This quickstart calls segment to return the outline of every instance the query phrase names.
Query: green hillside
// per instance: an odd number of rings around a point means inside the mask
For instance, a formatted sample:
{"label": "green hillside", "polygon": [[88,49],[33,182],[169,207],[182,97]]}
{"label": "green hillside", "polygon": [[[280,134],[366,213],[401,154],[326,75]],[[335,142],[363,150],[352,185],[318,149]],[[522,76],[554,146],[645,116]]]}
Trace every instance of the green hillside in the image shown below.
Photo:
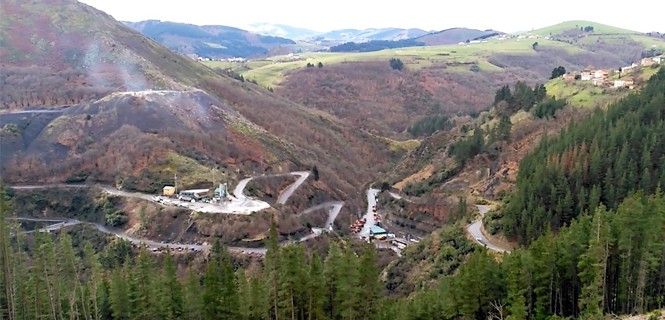
{"label": "green hillside", "polygon": [[[213,68],[230,69],[241,74],[247,79],[251,79],[266,87],[277,87],[288,73],[301,69],[305,69],[308,63],[316,64],[320,62],[326,65],[352,62],[373,61],[386,61],[391,58],[396,57],[401,59],[409,70],[417,70],[447,64],[459,64],[474,63],[479,66],[480,71],[495,72],[503,69],[487,61],[491,56],[497,54],[526,55],[535,55],[531,42],[514,38],[505,40],[490,40],[486,42],[463,45],[448,45],[424,47],[415,47],[392,49],[361,53],[306,53],[301,55],[301,59],[294,61],[287,61],[286,57],[277,57],[240,63],[234,63],[218,61],[203,62]],[[583,49],[563,42],[546,40],[539,40],[539,47],[543,49],[558,49],[570,54],[584,53]],[[448,71],[459,72],[469,72],[469,66],[448,67]]]}
{"label": "green hillside", "polygon": [[[203,62],[212,68],[229,69],[241,74],[246,78],[254,80],[265,87],[277,87],[284,79],[288,73],[303,69],[310,63],[316,65],[319,61],[325,65],[342,63],[386,60],[393,57],[401,58],[409,70],[418,70],[445,65],[473,63],[477,64],[480,71],[493,72],[503,70],[500,66],[493,65],[489,60],[496,55],[516,55],[533,56],[537,54],[532,46],[536,41],[539,49],[553,53],[560,49],[560,60],[570,60],[569,55],[600,54],[599,59],[607,61],[617,59],[627,62],[638,58],[641,51],[650,48],[658,48],[665,49],[665,41],[633,31],[588,21],[579,20],[566,22],[525,33],[541,37],[563,34],[552,39],[521,39],[515,35],[506,39],[490,39],[477,43],[401,48],[361,53],[338,53],[316,52],[305,53],[297,57],[280,56],[239,63],[220,61]],[[447,69],[453,72],[469,72],[468,66],[458,66]],[[579,27],[593,26],[593,32],[582,32]],[[565,31],[571,31],[573,35],[566,35]]]}
{"label": "green hillside", "polygon": [[539,29],[533,30],[528,33],[535,34],[545,36],[549,35],[553,35],[562,33],[566,31],[575,30],[589,26],[593,27],[593,31],[592,34],[641,34],[638,32],[621,28],[598,23],[590,21],[578,20],[573,20],[571,21],[567,21],[557,24]]}

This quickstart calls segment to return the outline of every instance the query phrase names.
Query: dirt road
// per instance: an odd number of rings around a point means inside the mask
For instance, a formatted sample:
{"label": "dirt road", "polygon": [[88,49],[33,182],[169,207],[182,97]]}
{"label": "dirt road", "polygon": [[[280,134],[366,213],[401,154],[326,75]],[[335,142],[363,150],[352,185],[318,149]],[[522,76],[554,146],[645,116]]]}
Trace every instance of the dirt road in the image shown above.
{"label": "dirt road", "polygon": [[502,253],[506,252],[510,252],[510,248],[505,248],[493,242],[484,235],[484,229],[482,221],[484,216],[492,207],[488,205],[476,205],[480,213],[479,218],[471,224],[467,226],[467,232],[472,236],[473,240],[490,250]]}

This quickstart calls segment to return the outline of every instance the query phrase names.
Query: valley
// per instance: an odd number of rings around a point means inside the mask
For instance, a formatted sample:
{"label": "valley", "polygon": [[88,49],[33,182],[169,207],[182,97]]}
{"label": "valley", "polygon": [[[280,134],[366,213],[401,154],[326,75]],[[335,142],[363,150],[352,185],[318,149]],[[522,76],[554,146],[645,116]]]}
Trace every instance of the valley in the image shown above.
{"label": "valley", "polygon": [[[162,17],[133,23],[76,0],[0,1],[0,319],[507,319],[600,318],[649,313],[656,319],[665,302],[665,200],[660,189],[665,180],[665,68],[665,37],[659,32],[640,32],[579,19],[517,32],[449,26],[438,30],[406,27],[332,28],[324,32],[269,23],[251,23],[242,28]],[[248,17],[265,6],[234,13]]]}

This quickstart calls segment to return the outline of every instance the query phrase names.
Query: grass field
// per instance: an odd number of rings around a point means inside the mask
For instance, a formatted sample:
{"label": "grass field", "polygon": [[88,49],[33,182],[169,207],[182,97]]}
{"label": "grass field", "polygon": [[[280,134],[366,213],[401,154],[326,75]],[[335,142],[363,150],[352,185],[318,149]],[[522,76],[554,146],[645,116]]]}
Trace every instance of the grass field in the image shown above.
{"label": "grass field", "polygon": [[528,33],[545,36],[557,34],[573,29],[578,29],[581,27],[592,26],[594,29],[592,34],[634,34],[638,32],[612,26],[601,24],[595,22],[580,20],[573,20],[564,22],[554,25],[539,29],[534,30]]}
{"label": "grass field", "polygon": [[[490,40],[486,42],[461,45],[451,45],[402,48],[360,53],[344,53],[314,52],[302,54],[300,59],[295,61],[288,61],[287,57],[281,56],[239,63],[216,61],[203,62],[210,67],[226,69],[230,69],[241,74],[247,79],[251,79],[266,87],[277,87],[286,74],[291,71],[303,68],[309,63],[316,65],[319,61],[325,65],[362,61],[387,61],[394,57],[400,58],[405,64],[408,69],[415,70],[428,67],[435,64],[458,63],[476,63],[480,70],[490,72],[502,70],[488,62],[489,55],[498,53],[530,55],[534,53],[532,47],[533,39],[514,39]],[[542,39],[538,39],[540,48],[552,48],[563,49],[570,53],[578,53],[584,50],[566,43]],[[458,66],[451,66],[449,70],[459,72],[469,72],[469,65],[462,65]]]}

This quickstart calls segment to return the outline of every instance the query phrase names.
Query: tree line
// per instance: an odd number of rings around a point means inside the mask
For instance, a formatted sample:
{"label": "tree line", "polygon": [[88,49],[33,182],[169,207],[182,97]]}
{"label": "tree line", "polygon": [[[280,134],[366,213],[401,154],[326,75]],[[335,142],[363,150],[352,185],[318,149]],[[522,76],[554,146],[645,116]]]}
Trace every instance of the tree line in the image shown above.
{"label": "tree line", "polygon": [[609,108],[607,112],[597,111],[589,118],[572,124],[556,138],[544,138],[530,155],[521,162],[515,191],[509,198],[504,212],[503,229],[508,236],[517,238],[521,243],[529,243],[550,229],[557,230],[584,212],[594,210],[600,203],[610,208],[616,208],[623,198],[639,189],[650,194],[665,185],[665,109],[665,71],[661,69],[638,94],[632,94]]}
{"label": "tree line", "polygon": [[348,42],[330,47],[330,52],[366,52],[377,51],[387,49],[407,47],[424,46],[425,43],[412,39],[404,39],[402,40],[373,40],[366,42],[360,43],[352,42]]}

